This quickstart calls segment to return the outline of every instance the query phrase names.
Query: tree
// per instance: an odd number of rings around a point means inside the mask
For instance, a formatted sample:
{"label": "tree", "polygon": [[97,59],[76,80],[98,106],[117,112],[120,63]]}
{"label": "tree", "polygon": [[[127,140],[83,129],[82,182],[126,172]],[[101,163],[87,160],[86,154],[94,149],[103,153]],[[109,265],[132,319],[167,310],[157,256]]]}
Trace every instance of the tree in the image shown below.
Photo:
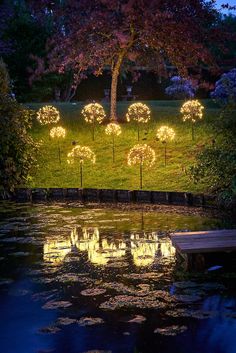
{"label": "tree", "polygon": [[184,78],[188,73],[188,68],[200,63],[207,64],[212,64],[213,60],[207,44],[213,40],[225,39],[217,32],[217,12],[214,8],[214,1],[200,0],[82,0],[51,1],[47,0],[30,0],[35,6],[35,12],[40,16],[50,13],[56,26],[56,32],[48,43],[49,56],[48,61],[49,70],[61,72],[73,71],[75,84],[89,73],[100,75],[105,68],[110,67],[112,76],[111,85],[111,106],[110,110],[111,120],[116,120],[116,102],[118,78],[122,67],[129,71],[134,72],[137,66],[148,66],[160,75],[164,74],[167,62],[173,64]]}
{"label": "tree", "polygon": [[28,132],[28,131],[31,126],[31,113],[16,102],[17,101],[10,96],[9,79],[6,67],[2,61],[0,63],[0,75],[1,79],[0,84],[0,132],[1,130],[0,139],[0,187],[1,191],[12,191],[14,187],[20,184],[24,184],[27,179],[28,179],[30,171],[35,162],[34,153],[36,148],[34,143]]}

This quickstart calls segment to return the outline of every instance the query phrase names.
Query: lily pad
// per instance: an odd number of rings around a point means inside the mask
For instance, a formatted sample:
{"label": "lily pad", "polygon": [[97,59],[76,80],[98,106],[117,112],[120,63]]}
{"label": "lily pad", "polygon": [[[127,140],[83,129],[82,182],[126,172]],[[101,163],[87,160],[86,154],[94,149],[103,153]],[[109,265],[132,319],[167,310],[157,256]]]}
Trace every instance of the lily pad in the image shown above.
{"label": "lily pad", "polygon": [[74,319],[66,317],[60,317],[59,319],[58,317],[57,323],[58,325],[62,325],[65,326],[73,324],[79,322],[75,319]]}
{"label": "lily pad", "polygon": [[97,317],[83,317],[79,319],[78,324],[81,326],[90,326],[94,325],[103,324],[104,322],[105,321],[101,318]]}
{"label": "lily pad", "polygon": [[95,296],[100,295],[106,293],[106,289],[102,288],[88,288],[90,289],[86,289],[81,291],[81,295],[86,296]]}
{"label": "lily pad", "polygon": [[136,315],[136,316],[128,321],[130,323],[136,323],[140,324],[146,321],[146,318],[144,316],[140,315]]}
{"label": "lily pad", "polygon": [[50,301],[46,303],[45,303],[42,308],[45,309],[64,309],[69,307],[73,304],[67,301]]}
{"label": "lily pad", "polygon": [[175,336],[182,333],[187,330],[187,327],[185,326],[173,325],[168,327],[162,328],[158,328],[154,330],[154,333],[158,333],[162,335],[169,336]]}
{"label": "lily pad", "polygon": [[56,326],[49,326],[47,327],[46,327],[39,329],[40,334],[41,333],[54,334],[60,331],[61,329]]}
{"label": "lily pad", "polygon": [[136,308],[147,309],[151,308],[156,309],[162,309],[166,307],[164,303],[159,301],[152,297],[140,297],[128,295],[118,295],[101,304],[100,307],[101,309],[110,310],[114,310],[122,308]]}

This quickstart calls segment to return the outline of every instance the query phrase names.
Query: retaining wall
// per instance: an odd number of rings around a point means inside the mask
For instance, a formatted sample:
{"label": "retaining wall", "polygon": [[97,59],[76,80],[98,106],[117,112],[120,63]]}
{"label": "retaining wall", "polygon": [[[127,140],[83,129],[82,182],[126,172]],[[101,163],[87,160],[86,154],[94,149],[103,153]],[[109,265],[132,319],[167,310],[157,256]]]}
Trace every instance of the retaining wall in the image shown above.
{"label": "retaining wall", "polygon": [[39,201],[62,200],[75,200],[83,202],[107,202],[114,203],[118,202],[125,203],[133,203],[158,204],[191,206],[204,207],[217,207],[216,199],[214,196],[184,192],[168,192],[156,191],[134,190],[125,190],[101,189],[83,188],[85,189],[75,188],[17,188],[14,193],[11,194],[10,198],[17,201]]}

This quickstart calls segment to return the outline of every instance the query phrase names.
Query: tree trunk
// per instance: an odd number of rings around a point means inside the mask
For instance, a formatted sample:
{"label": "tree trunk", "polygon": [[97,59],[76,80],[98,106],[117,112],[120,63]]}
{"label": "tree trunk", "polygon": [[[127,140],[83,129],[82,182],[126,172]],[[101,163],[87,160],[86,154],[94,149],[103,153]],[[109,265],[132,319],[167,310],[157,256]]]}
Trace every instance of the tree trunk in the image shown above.
{"label": "tree trunk", "polygon": [[117,60],[113,68],[112,69],[112,73],[111,92],[111,105],[110,109],[111,121],[117,121],[117,115],[116,111],[117,101],[117,89],[118,79],[120,71],[120,69],[125,53],[125,51],[122,51],[118,56]]}

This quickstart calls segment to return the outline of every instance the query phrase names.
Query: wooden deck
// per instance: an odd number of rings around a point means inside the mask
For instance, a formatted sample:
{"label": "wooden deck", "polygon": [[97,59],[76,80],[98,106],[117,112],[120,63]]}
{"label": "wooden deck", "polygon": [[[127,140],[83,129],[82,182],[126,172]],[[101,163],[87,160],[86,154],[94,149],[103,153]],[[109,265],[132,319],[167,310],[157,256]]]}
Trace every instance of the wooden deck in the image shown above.
{"label": "wooden deck", "polygon": [[230,230],[219,230],[209,231],[191,232],[187,232],[175,233],[171,234],[171,238],[173,246],[182,254],[199,254],[206,253],[221,252],[236,251],[236,229],[232,229]]}

